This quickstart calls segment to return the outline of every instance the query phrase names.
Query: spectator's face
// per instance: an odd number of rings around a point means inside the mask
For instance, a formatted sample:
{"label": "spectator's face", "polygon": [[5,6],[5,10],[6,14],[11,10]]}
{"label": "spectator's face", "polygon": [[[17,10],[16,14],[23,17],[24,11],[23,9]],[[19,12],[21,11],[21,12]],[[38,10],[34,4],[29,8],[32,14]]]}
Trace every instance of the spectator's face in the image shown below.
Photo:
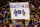
{"label": "spectator's face", "polygon": [[31,18],[34,18],[33,14],[32,16],[31,14]]}
{"label": "spectator's face", "polygon": [[35,14],[35,18],[36,17],[39,15]]}
{"label": "spectator's face", "polygon": [[15,24],[12,24],[12,27],[15,27]]}
{"label": "spectator's face", "polygon": [[38,20],[39,19],[35,18],[34,19],[35,24],[37,24]]}
{"label": "spectator's face", "polygon": [[8,17],[8,15],[5,16]]}
{"label": "spectator's face", "polygon": [[8,21],[8,18],[5,20]]}
{"label": "spectator's face", "polygon": [[19,22],[19,25],[22,27],[23,27],[23,23],[21,22]]}
{"label": "spectator's face", "polygon": [[21,27],[23,27],[23,23],[21,23]]}
{"label": "spectator's face", "polygon": [[34,21],[37,21],[37,18],[34,18]]}
{"label": "spectator's face", "polygon": [[5,14],[3,14],[2,17],[5,17]]}
{"label": "spectator's face", "polygon": [[6,25],[3,26],[6,27]]}
{"label": "spectator's face", "polygon": [[2,21],[5,22],[5,20]]}

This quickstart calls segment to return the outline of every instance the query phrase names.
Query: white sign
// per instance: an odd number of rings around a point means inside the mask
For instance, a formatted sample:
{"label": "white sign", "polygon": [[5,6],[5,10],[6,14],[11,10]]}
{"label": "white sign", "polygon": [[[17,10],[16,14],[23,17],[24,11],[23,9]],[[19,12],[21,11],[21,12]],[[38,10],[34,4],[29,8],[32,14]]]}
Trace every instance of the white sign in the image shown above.
{"label": "white sign", "polygon": [[11,18],[14,19],[29,19],[30,17],[29,5],[29,3],[27,2],[20,2],[16,3],[10,2],[10,6]]}

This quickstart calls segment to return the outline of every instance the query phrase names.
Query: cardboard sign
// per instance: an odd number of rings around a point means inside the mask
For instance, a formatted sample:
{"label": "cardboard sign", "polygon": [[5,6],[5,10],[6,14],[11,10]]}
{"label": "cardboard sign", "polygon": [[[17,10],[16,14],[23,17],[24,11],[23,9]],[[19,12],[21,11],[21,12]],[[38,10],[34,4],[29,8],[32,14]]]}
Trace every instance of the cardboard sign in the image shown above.
{"label": "cardboard sign", "polygon": [[10,2],[10,6],[11,18],[14,19],[29,19],[30,17],[30,15],[29,4],[28,2],[18,2],[16,3]]}

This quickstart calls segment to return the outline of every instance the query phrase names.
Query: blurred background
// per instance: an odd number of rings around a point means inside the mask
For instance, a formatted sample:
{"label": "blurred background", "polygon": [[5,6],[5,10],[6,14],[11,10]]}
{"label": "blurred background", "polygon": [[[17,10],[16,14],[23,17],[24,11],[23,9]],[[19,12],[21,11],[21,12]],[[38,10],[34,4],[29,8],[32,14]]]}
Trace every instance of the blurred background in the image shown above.
{"label": "blurred background", "polygon": [[[40,27],[40,0],[0,0],[0,27]],[[23,19],[11,19],[10,10],[10,6],[9,2],[29,2],[30,15],[30,19],[29,20]]]}

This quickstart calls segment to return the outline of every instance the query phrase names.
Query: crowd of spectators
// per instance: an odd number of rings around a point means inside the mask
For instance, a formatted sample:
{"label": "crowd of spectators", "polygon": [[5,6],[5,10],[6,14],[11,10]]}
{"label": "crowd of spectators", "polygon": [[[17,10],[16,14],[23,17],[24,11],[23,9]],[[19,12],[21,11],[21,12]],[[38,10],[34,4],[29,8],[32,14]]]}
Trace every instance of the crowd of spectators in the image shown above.
{"label": "crowd of spectators", "polygon": [[[0,27],[40,27],[40,0],[1,0],[0,3]],[[10,6],[9,2],[29,2],[30,15],[30,19],[29,20],[23,19],[11,19],[10,11],[10,7],[9,4]]]}

